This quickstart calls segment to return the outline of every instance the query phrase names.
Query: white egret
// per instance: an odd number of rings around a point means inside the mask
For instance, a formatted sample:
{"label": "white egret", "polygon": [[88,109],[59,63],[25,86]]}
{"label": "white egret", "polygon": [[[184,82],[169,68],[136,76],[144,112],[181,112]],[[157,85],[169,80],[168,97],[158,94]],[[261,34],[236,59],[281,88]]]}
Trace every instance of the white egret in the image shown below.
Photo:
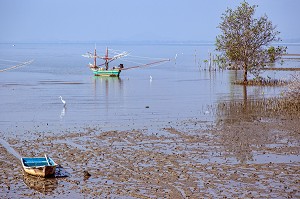
{"label": "white egret", "polygon": [[152,81],[152,76],[150,74],[150,81]]}
{"label": "white egret", "polygon": [[66,101],[62,99],[61,95],[60,98],[62,102],[64,105],[65,107],[66,105]]}

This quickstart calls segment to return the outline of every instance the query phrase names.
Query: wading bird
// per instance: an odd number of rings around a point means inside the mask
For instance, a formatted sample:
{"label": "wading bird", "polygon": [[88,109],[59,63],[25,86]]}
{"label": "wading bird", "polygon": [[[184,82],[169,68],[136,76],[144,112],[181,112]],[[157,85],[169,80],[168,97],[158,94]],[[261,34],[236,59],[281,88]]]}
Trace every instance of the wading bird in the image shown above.
{"label": "wading bird", "polygon": [[65,107],[66,105],[66,101],[62,99],[61,95],[60,98],[62,102],[64,105]]}

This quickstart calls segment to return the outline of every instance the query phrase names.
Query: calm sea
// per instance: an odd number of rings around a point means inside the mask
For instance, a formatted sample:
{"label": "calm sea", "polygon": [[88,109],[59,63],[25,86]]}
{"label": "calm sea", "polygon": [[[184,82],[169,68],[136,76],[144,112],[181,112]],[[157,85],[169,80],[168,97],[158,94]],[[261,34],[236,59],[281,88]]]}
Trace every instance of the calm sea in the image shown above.
{"label": "calm sea", "polygon": [[[17,69],[0,73],[0,134],[10,133],[21,134],[30,131],[60,132],[70,129],[95,126],[99,128],[115,130],[122,130],[140,128],[160,128],[174,122],[189,119],[194,119],[213,122],[215,118],[212,106],[225,100],[241,100],[243,96],[243,88],[230,83],[241,76],[241,72],[231,71],[208,71],[208,64],[203,60],[208,60],[210,53],[214,54],[214,46],[209,44],[193,45],[109,45],[112,49],[130,52],[130,56],[125,59],[117,60],[114,64],[123,63],[125,67],[140,65],[155,61],[159,58],[167,58],[171,60],[162,64],[122,71],[120,78],[108,78],[94,77],[92,73],[87,66],[89,62],[94,61],[80,56],[87,52],[92,52],[95,44],[15,44],[0,44],[0,70],[16,65],[20,62],[34,59],[33,63]],[[283,88],[276,88],[248,87],[247,92],[248,98],[256,98],[276,96],[281,92]],[[269,71],[262,75],[277,79],[289,78],[289,72],[279,72]],[[289,60],[284,63],[282,67],[300,67],[299,61]],[[288,48],[289,53],[300,53],[300,46],[293,45]],[[104,55],[106,45],[97,44],[98,54]],[[61,102],[59,95],[68,103],[65,108]]]}

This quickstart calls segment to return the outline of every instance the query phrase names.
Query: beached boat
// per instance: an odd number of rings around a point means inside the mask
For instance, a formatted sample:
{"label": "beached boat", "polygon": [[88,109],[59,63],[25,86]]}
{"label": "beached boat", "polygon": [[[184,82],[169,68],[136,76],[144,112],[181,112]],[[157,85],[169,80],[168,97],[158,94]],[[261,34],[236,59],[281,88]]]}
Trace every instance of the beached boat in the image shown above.
{"label": "beached boat", "polygon": [[[110,69],[109,64],[109,63],[115,60],[124,57],[128,57],[129,53],[125,51],[115,51],[111,49],[110,50],[111,51],[113,52],[114,56],[109,56],[109,49],[107,48],[106,47],[106,51],[105,56],[98,56],[97,53],[96,48],[95,46],[94,53],[89,52],[81,56],[89,58],[93,58],[94,62],[89,64],[89,68],[92,70],[95,76],[117,77],[119,77],[120,74],[122,70],[126,70],[140,67],[149,66],[155,64],[162,63],[160,62],[170,61],[170,59],[164,59],[158,58],[157,60],[159,61],[155,61],[151,63],[143,64],[136,66],[129,67],[125,68],[123,64],[119,64],[118,66],[111,67]],[[104,63],[97,65],[97,59],[101,59],[104,60]],[[141,58],[145,59],[145,56]],[[134,57],[137,58],[137,56]]]}
{"label": "beached boat", "polygon": [[45,157],[22,157],[21,160],[22,165],[25,172],[29,174],[42,177],[46,177],[51,176],[55,174],[55,170],[57,165],[51,158],[45,155]]}

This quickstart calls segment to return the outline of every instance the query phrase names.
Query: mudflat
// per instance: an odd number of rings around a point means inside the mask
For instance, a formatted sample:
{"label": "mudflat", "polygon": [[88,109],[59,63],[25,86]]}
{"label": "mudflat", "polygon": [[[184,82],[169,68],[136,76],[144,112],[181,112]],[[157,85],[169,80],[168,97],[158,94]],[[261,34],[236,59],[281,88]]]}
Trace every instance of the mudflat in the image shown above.
{"label": "mudflat", "polygon": [[83,128],[76,131],[64,132],[58,135],[51,132],[37,133],[30,133],[24,138],[2,137],[15,151],[23,156],[40,156],[45,151],[59,164],[66,174],[62,178],[57,172],[57,177],[48,179],[38,178],[24,174],[19,160],[4,146],[0,146],[1,155],[0,164],[3,172],[1,172],[0,195],[5,198],[64,198],[68,197],[81,198],[107,197],[112,198],[223,198],[300,198],[300,173],[299,169],[300,163],[300,145],[299,116],[280,116],[276,117],[255,119],[235,118],[230,122],[223,119],[216,123],[207,122],[194,119],[166,124],[166,127],[157,132],[144,129],[125,131],[102,131],[101,129]]}

